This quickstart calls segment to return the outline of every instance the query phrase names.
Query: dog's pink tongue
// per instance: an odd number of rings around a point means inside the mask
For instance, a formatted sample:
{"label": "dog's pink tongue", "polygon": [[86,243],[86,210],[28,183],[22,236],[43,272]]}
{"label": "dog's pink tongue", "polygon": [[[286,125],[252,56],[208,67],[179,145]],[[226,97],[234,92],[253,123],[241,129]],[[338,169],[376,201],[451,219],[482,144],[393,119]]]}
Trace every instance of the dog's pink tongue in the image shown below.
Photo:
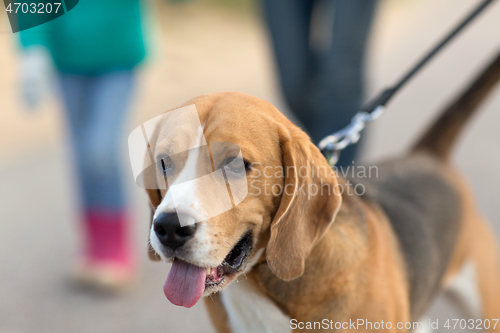
{"label": "dog's pink tongue", "polygon": [[163,288],[165,295],[170,302],[176,305],[189,308],[195,305],[202,296],[205,288],[206,270],[205,268],[201,268],[177,259],[175,259]]}

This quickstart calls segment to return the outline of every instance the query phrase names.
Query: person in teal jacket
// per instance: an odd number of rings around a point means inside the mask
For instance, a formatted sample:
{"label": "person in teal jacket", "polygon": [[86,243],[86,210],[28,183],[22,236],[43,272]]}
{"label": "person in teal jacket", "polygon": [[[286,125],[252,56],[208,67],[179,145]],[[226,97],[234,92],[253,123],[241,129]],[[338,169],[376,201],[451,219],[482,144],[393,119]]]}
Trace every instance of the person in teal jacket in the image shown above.
{"label": "person in teal jacket", "polygon": [[21,31],[20,37],[24,55],[22,76],[23,94],[28,104],[34,106],[38,103],[44,86],[41,77],[47,73],[48,58],[53,65],[60,89],[69,130],[80,201],[83,248],[79,264],[79,277],[85,281],[101,285],[121,285],[130,282],[136,270],[130,238],[130,216],[127,210],[127,200],[122,180],[122,170],[123,132],[135,85],[135,68],[146,56],[142,22],[142,3],[138,0],[81,0],[73,9],[57,19],[33,28]]}

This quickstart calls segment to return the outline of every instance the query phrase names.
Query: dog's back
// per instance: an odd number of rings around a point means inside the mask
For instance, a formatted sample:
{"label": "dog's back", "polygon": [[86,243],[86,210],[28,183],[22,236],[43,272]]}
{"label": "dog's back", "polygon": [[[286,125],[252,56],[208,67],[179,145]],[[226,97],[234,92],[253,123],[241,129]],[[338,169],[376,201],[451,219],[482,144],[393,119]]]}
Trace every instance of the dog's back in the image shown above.
{"label": "dog's back", "polygon": [[458,134],[479,104],[492,89],[500,78],[500,54],[463,94],[446,109],[430,129],[422,137],[408,156],[378,165],[376,177],[351,179],[354,183],[364,184],[366,191],[363,197],[380,205],[387,215],[398,238],[405,257],[410,288],[410,303],[412,320],[418,320],[443,285],[443,279],[450,265],[464,221],[464,197],[455,173],[448,162],[452,147]]}
{"label": "dog's back", "polygon": [[442,167],[433,159],[425,155],[412,155],[403,159],[385,163],[378,166],[378,177],[367,179],[356,179],[355,182],[364,184],[366,191],[364,197],[379,204],[387,215],[398,238],[405,257],[410,288],[411,317],[416,320],[427,307],[438,291],[449,262],[453,247],[456,242],[461,220],[460,211],[460,195],[452,183],[442,176]]}

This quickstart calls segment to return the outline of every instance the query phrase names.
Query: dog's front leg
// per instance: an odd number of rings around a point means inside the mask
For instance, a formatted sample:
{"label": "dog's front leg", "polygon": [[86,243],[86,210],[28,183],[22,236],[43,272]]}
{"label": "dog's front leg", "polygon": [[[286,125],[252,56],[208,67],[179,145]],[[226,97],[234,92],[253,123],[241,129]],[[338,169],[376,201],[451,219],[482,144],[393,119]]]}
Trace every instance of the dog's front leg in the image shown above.
{"label": "dog's front leg", "polygon": [[229,326],[229,322],[227,313],[222,302],[220,293],[215,293],[205,298],[205,304],[212,323],[218,333],[233,333]]}

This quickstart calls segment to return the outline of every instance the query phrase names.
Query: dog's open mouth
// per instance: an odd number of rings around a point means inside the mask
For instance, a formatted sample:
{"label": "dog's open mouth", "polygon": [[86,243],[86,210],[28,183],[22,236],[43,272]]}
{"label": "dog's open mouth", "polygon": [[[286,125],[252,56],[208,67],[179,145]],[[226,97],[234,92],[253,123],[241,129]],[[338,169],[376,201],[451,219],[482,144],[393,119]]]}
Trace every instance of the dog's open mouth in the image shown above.
{"label": "dog's open mouth", "polygon": [[252,247],[251,232],[247,232],[233,248],[224,260],[222,264],[215,268],[211,268],[206,270],[207,274],[205,282],[205,289],[216,287],[222,283],[226,275],[229,275],[240,271],[249,255]]}
{"label": "dog's open mouth", "polygon": [[252,240],[251,233],[248,231],[232,249],[220,265],[214,268],[204,268],[193,265],[178,259],[174,259],[170,272],[164,286],[164,292],[166,296],[173,304],[190,308],[196,304],[206,290],[216,289],[224,282],[226,278],[242,270],[244,265],[250,254],[252,249]]}

